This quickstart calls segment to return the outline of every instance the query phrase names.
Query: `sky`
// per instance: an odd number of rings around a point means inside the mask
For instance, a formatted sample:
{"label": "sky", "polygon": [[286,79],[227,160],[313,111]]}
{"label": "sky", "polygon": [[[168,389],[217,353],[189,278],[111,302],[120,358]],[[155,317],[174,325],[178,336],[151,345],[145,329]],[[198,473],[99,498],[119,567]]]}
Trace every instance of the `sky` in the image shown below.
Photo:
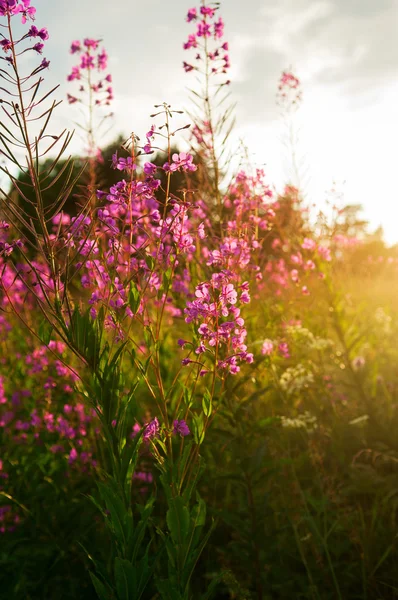
{"label": "sky", "polygon": [[[321,210],[332,186],[344,193],[344,203],[361,203],[372,230],[382,225],[387,243],[398,243],[398,187],[396,183],[398,150],[398,4],[397,0],[237,0],[223,0],[220,13],[226,24],[225,36],[230,46],[232,98],[237,101],[237,125],[232,141],[242,138],[257,165],[265,169],[269,182],[281,191],[289,174],[288,161],[284,148],[285,130],[275,98],[280,71],[291,67],[302,83],[303,101],[297,120],[299,124],[298,151],[307,171],[306,198]],[[188,9],[196,4],[190,0],[68,0],[37,0],[37,26],[46,26],[51,34],[44,53],[52,63],[46,79],[49,85],[62,82],[56,97],[63,98],[69,90],[65,79],[75,60],[68,52],[70,41],[86,37],[101,38],[109,55],[109,70],[113,75],[115,99],[111,138],[121,133],[127,137],[132,130],[141,136],[147,131],[154,105],[167,100],[175,109],[189,109],[187,88],[192,82],[182,69],[182,61],[188,59],[181,46],[192,29],[184,20]],[[54,126],[69,126],[74,114],[66,101],[57,110]],[[73,148],[78,150],[78,140]]]}

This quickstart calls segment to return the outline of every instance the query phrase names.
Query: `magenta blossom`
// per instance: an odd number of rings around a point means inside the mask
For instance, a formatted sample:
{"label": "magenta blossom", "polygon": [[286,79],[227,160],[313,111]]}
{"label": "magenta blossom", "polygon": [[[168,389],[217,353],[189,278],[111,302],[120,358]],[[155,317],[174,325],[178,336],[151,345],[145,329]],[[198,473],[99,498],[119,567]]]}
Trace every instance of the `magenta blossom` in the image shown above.
{"label": "magenta blossom", "polygon": [[160,428],[159,423],[157,418],[156,417],[146,425],[145,430],[143,436],[144,441],[147,441],[157,436],[159,432]]}
{"label": "magenta blossom", "polygon": [[173,434],[175,435],[180,434],[183,438],[191,433],[189,428],[187,425],[185,420],[174,420],[173,425]]}
{"label": "magenta blossom", "polygon": [[187,17],[187,22],[190,22],[196,19],[197,17],[197,10],[196,8],[192,8],[188,10]]}
{"label": "magenta blossom", "polygon": [[30,37],[39,37],[44,41],[48,39],[49,39],[48,29],[44,28],[40,29],[40,30],[34,25],[32,25],[29,30],[27,35]]}
{"label": "magenta blossom", "polygon": [[99,40],[97,40],[90,38],[85,38],[83,43],[86,48],[91,48],[94,50],[96,50],[97,49],[99,44]]}
{"label": "magenta blossom", "polygon": [[81,51],[81,44],[79,40],[74,40],[76,41],[72,41],[70,49],[71,54],[74,54]]}
{"label": "magenta blossom", "polygon": [[207,16],[211,18],[213,17],[215,13],[215,9],[207,6],[203,6],[200,8],[200,12],[203,16]]}
{"label": "magenta blossom", "polygon": [[263,343],[261,352],[263,353],[261,354],[268,356],[272,354],[274,348],[274,344],[273,343],[270,339],[266,339]]}
{"label": "magenta blossom", "polygon": [[126,170],[127,171],[132,171],[136,169],[136,165],[133,162],[133,161],[132,157],[128,157],[126,158],[117,156],[116,152],[112,157],[112,168],[122,171]]}

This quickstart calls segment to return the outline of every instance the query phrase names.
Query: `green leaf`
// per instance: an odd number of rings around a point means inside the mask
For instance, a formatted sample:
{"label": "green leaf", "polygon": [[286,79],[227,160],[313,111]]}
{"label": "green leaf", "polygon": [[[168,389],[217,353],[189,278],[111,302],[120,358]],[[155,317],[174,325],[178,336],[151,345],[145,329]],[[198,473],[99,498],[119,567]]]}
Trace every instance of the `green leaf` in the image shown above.
{"label": "green leaf", "polygon": [[121,456],[121,464],[120,475],[121,481],[125,481],[128,472],[131,465],[134,472],[135,466],[138,459],[139,448],[140,448],[142,441],[143,429],[135,437],[132,442],[128,441],[125,445],[122,451]]}
{"label": "green leaf", "polygon": [[129,561],[116,557],[115,560],[115,574],[116,588],[119,600],[135,600],[135,591],[137,586],[136,577],[136,570]]}
{"label": "green leaf", "polygon": [[91,368],[95,370],[99,364],[102,333],[103,312],[100,311],[95,322],[92,319],[88,310],[82,314],[77,306],[71,316],[69,327],[65,330],[69,340],[80,354],[86,359]]}
{"label": "green leaf", "polygon": [[170,268],[169,268],[164,272],[163,277],[163,290],[167,291],[169,288],[171,280],[172,273],[172,269]]}
{"label": "green leaf", "polygon": [[193,419],[192,422],[193,430],[193,434],[195,442],[200,445],[203,441],[205,436],[204,425],[203,413],[199,413],[201,414],[194,414],[192,415]]}
{"label": "green leaf", "polygon": [[123,549],[126,544],[125,518],[127,514],[126,510],[120,497],[111,487],[108,480],[107,485],[97,481],[97,483],[100,493],[110,513],[109,518],[113,529],[117,539],[117,540]]}
{"label": "green leaf", "polygon": [[156,587],[159,593],[162,600],[182,600],[183,598],[176,586],[172,584],[169,580],[156,580]]}
{"label": "green leaf", "polygon": [[91,572],[89,574],[94,587],[99,599],[102,600],[111,600],[112,596],[107,587]]}
{"label": "green leaf", "polygon": [[49,322],[47,319],[44,319],[39,326],[38,333],[39,337],[43,344],[48,345],[51,339],[51,336],[53,331],[53,327]]}
{"label": "green leaf", "polygon": [[197,504],[194,505],[191,516],[192,520],[192,524],[194,528],[204,526],[206,519],[206,504],[202,498],[201,498],[197,492]]}
{"label": "green leaf", "polygon": [[150,271],[151,271],[154,269],[155,261],[153,257],[151,255],[147,254],[146,256],[145,254],[145,261]]}
{"label": "green leaf", "polygon": [[207,390],[205,390],[204,396],[202,400],[202,405],[203,413],[204,413],[206,417],[211,417],[210,416],[212,412],[212,398],[210,392]]}
{"label": "green leaf", "polygon": [[[155,496],[152,496],[146,503],[145,507],[141,508],[141,517],[137,523],[133,536],[131,536],[128,551],[128,556],[134,564],[138,560],[138,556],[141,549],[141,545],[144,539],[145,533],[148,526],[148,523],[154,508]],[[147,547],[147,553],[150,543],[150,541]]]}
{"label": "green leaf", "polygon": [[129,306],[133,314],[135,315],[139,307],[141,299],[140,294],[137,287],[134,282],[131,282],[130,284],[128,296],[128,300]]}
{"label": "green leaf", "polygon": [[188,590],[189,583],[194,571],[195,566],[208,542],[208,541],[216,526],[216,522],[213,522],[207,533],[206,533],[198,547],[193,550],[189,555],[188,559],[186,560],[186,564],[184,568],[185,590]]}
{"label": "green leaf", "polygon": [[190,520],[190,516],[189,511],[180,495],[169,500],[169,509],[167,512],[167,524],[171,534],[174,543],[181,545],[183,544],[189,532]]}
{"label": "green leaf", "polygon": [[179,456],[179,460],[174,463],[173,470],[173,480],[176,485],[179,492],[180,492],[182,487],[184,483],[184,479],[183,475],[185,474],[186,468],[191,452],[193,446],[193,442],[192,440],[186,444],[180,457]]}
{"label": "green leaf", "polygon": [[217,575],[213,581],[210,584],[207,589],[207,590],[204,595],[202,595],[200,600],[208,600],[212,597],[215,592],[216,588],[223,579],[224,574],[222,573],[218,575]]}

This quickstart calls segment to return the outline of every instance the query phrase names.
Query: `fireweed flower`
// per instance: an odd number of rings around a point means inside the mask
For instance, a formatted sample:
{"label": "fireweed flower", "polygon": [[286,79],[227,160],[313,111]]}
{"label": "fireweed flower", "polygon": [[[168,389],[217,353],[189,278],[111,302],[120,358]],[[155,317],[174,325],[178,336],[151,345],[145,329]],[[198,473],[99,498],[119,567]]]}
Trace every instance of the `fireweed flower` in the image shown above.
{"label": "fireweed flower", "polygon": [[122,171],[132,171],[136,169],[136,165],[133,163],[133,159],[130,157],[125,158],[123,157],[118,157],[116,152],[112,157],[112,168]]}
{"label": "fireweed flower", "polygon": [[[30,0],[0,0],[0,16],[7,16],[11,17],[15,15],[21,14],[22,18],[22,24],[26,24],[28,19],[34,19],[34,15],[37,9],[30,5]],[[14,44],[15,46],[21,42],[30,38],[38,38],[41,40],[29,48],[25,48],[21,53],[32,50],[41,55],[44,47],[43,42],[49,39],[49,35],[46,28],[38,29],[36,26],[32,25],[27,32],[18,40]],[[12,50],[13,45],[10,40],[1,34],[0,48],[7,54]],[[42,63],[33,70],[30,76],[35,75],[48,66],[49,62],[44,58]],[[12,64],[14,60],[12,56],[7,56],[3,59]]]}
{"label": "fireweed flower", "polygon": [[309,238],[304,238],[304,240],[302,244],[302,248],[304,249],[313,250],[316,248],[316,242],[313,240]]}
{"label": "fireweed flower", "polygon": [[20,0],[20,2],[17,0],[0,0],[0,16],[10,16],[18,14],[21,14],[22,18],[22,24],[25,24],[28,18],[33,19],[36,12],[36,9],[32,6],[30,6],[30,0]]}
{"label": "fireweed flower", "polygon": [[134,478],[142,482],[147,483],[152,483],[153,481],[153,474],[149,472],[135,472],[133,476]]}
{"label": "fireweed flower", "polygon": [[[87,136],[87,143],[86,150],[89,161],[89,189],[94,192],[96,185],[96,172],[97,164],[103,161],[102,155],[98,147],[98,138],[101,134],[101,128],[107,121],[112,113],[104,114],[104,108],[109,106],[114,98],[113,88],[110,84],[112,80],[111,74],[105,72],[107,68],[108,56],[104,48],[99,50],[100,39],[86,38],[82,41],[78,40],[71,41],[70,53],[77,58],[77,64],[73,65],[71,70],[66,79],[70,82],[78,82],[77,92],[67,94],[67,100],[69,104],[79,104],[80,110],[83,105],[84,122],[80,123]],[[123,167],[128,166],[127,161]],[[95,199],[94,193],[91,198]],[[121,164],[116,168],[121,168]]]}
{"label": "fireweed flower", "polygon": [[183,64],[184,71],[188,73],[196,68],[192,65],[184,61]]}
{"label": "fireweed flower", "polygon": [[174,435],[178,435],[178,434],[184,437],[190,434],[190,430],[185,420],[174,420],[173,425],[173,433]]}
{"label": "fireweed flower", "polygon": [[283,71],[278,84],[277,100],[277,104],[285,110],[294,110],[298,108],[302,99],[302,94],[300,81],[291,71]]}
{"label": "fireweed flower", "polygon": [[144,430],[143,439],[144,441],[148,441],[153,438],[157,436],[160,430],[158,419],[156,417],[146,425]]}
{"label": "fireweed flower", "polygon": [[172,163],[164,163],[163,168],[166,172],[180,171],[180,170],[185,172],[196,171],[197,167],[193,163],[193,155],[183,152],[179,154],[176,153],[172,155]]}
{"label": "fireweed flower", "polygon": [[83,42],[75,39],[71,44],[70,49],[70,53],[74,55],[76,54],[80,56],[78,65],[73,66],[71,72],[67,77],[67,81],[82,80],[82,84],[79,89],[80,93],[91,90],[95,98],[94,103],[96,106],[109,105],[113,99],[113,88],[108,85],[112,80],[111,75],[107,74],[103,77],[94,78],[94,73],[102,73],[107,67],[108,56],[104,47],[100,52],[98,49],[100,40],[96,40],[91,38],[85,38]]}
{"label": "fireweed flower", "polygon": [[99,40],[97,40],[90,38],[85,38],[83,42],[84,46],[87,48],[91,48],[94,50],[96,50],[97,49],[99,44]]}
{"label": "fireweed flower", "polygon": [[285,358],[290,358],[290,353],[288,344],[285,342],[281,342],[280,344],[279,342],[278,349],[279,353]]}
{"label": "fireweed flower", "polygon": [[40,54],[42,54],[43,48],[44,48],[44,44],[39,42],[40,43],[36,43],[33,47],[33,51],[34,50]]}
{"label": "fireweed flower", "polygon": [[[214,34],[215,38],[222,38],[224,34],[224,23],[222,18],[220,17],[218,21],[214,23]],[[228,48],[226,43],[222,45],[222,49],[227,50]]]}
{"label": "fireweed flower", "polygon": [[274,348],[274,344],[273,343],[270,339],[265,339],[262,345],[262,351],[261,349],[262,354],[268,356],[272,354]]}
{"label": "fireweed flower", "polygon": [[[222,350],[223,358],[218,361],[216,368],[235,374],[240,370],[239,363],[243,361],[249,363],[253,362],[253,354],[247,352],[247,346],[245,342],[247,332],[244,326],[244,320],[240,315],[240,309],[236,305],[238,301],[238,291],[232,282],[233,278],[232,272],[226,270],[213,274],[211,280],[197,285],[195,292],[195,300],[187,302],[187,306],[184,310],[186,323],[200,323],[197,329],[199,343],[195,350],[197,355],[212,354],[217,350],[218,356]],[[248,292],[248,286],[246,282],[243,286],[243,292]],[[188,364],[184,358],[183,364]]]}
{"label": "fireweed flower", "polygon": [[188,37],[188,41],[182,45],[185,50],[187,50],[191,48],[197,48],[198,46],[198,42],[195,35],[194,34],[190,34]]}
{"label": "fireweed flower", "polygon": [[74,54],[81,51],[81,42],[78,40],[74,40],[76,41],[72,41],[70,49],[70,53],[73,54]]}
{"label": "fireweed flower", "polygon": [[[225,53],[228,49],[228,43],[222,40],[224,33],[224,23],[221,17],[215,22],[215,18],[218,7],[214,8],[205,5],[200,7],[199,11],[195,8],[189,9],[186,19],[188,23],[195,21],[195,28],[194,33],[189,34],[188,39],[183,45],[184,50],[196,49],[196,59],[201,60],[205,58],[210,61],[211,65],[209,72],[212,76],[226,73],[230,67],[229,56]],[[184,69],[187,73],[197,68],[184,60],[183,65]],[[219,85],[225,85],[230,81],[222,81]]]}
{"label": "fireweed flower", "polygon": [[326,261],[330,262],[331,260],[331,252],[329,248],[319,245],[317,249],[318,254]]}
{"label": "fireweed flower", "polygon": [[30,37],[39,37],[44,41],[48,39],[49,39],[49,35],[47,29],[43,28],[39,30],[36,26],[32,25],[26,35]]}
{"label": "fireweed flower", "polygon": [[197,10],[196,8],[192,8],[188,10],[187,17],[187,22],[191,22],[192,20],[196,20],[197,16]]}

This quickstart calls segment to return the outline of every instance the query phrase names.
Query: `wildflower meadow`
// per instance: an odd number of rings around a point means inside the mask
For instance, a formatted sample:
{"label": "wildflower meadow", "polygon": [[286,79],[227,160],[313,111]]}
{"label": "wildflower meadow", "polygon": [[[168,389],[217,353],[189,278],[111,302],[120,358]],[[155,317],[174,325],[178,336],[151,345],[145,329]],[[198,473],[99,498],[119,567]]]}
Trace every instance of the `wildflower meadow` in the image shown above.
{"label": "wildflower meadow", "polygon": [[[130,137],[102,143],[112,124],[114,92],[105,39],[70,40],[70,71],[58,75],[69,87],[66,99],[45,84],[52,57],[45,54],[48,31],[33,0],[0,0],[0,174],[0,597],[9,600],[245,600],[302,599],[315,600],[398,599],[398,301],[398,246],[388,248],[379,235],[369,233],[356,207],[331,200],[329,213],[310,214],[304,191],[287,179],[283,191],[276,192],[270,172],[257,166],[248,149],[231,145],[235,115],[228,39],[220,3],[204,0],[181,11],[181,76],[187,79],[186,111],[162,101],[148,108],[152,124],[146,132],[140,123],[125,123]],[[275,83],[276,101],[291,133],[305,94],[298,76],[288,68]],[[59,132],[52,124],[63,99],[72,117]],[[84,138],[80,156],[68,151],[75,129]],[[293,135],[289,136],[293,170],[300,171]]]}

